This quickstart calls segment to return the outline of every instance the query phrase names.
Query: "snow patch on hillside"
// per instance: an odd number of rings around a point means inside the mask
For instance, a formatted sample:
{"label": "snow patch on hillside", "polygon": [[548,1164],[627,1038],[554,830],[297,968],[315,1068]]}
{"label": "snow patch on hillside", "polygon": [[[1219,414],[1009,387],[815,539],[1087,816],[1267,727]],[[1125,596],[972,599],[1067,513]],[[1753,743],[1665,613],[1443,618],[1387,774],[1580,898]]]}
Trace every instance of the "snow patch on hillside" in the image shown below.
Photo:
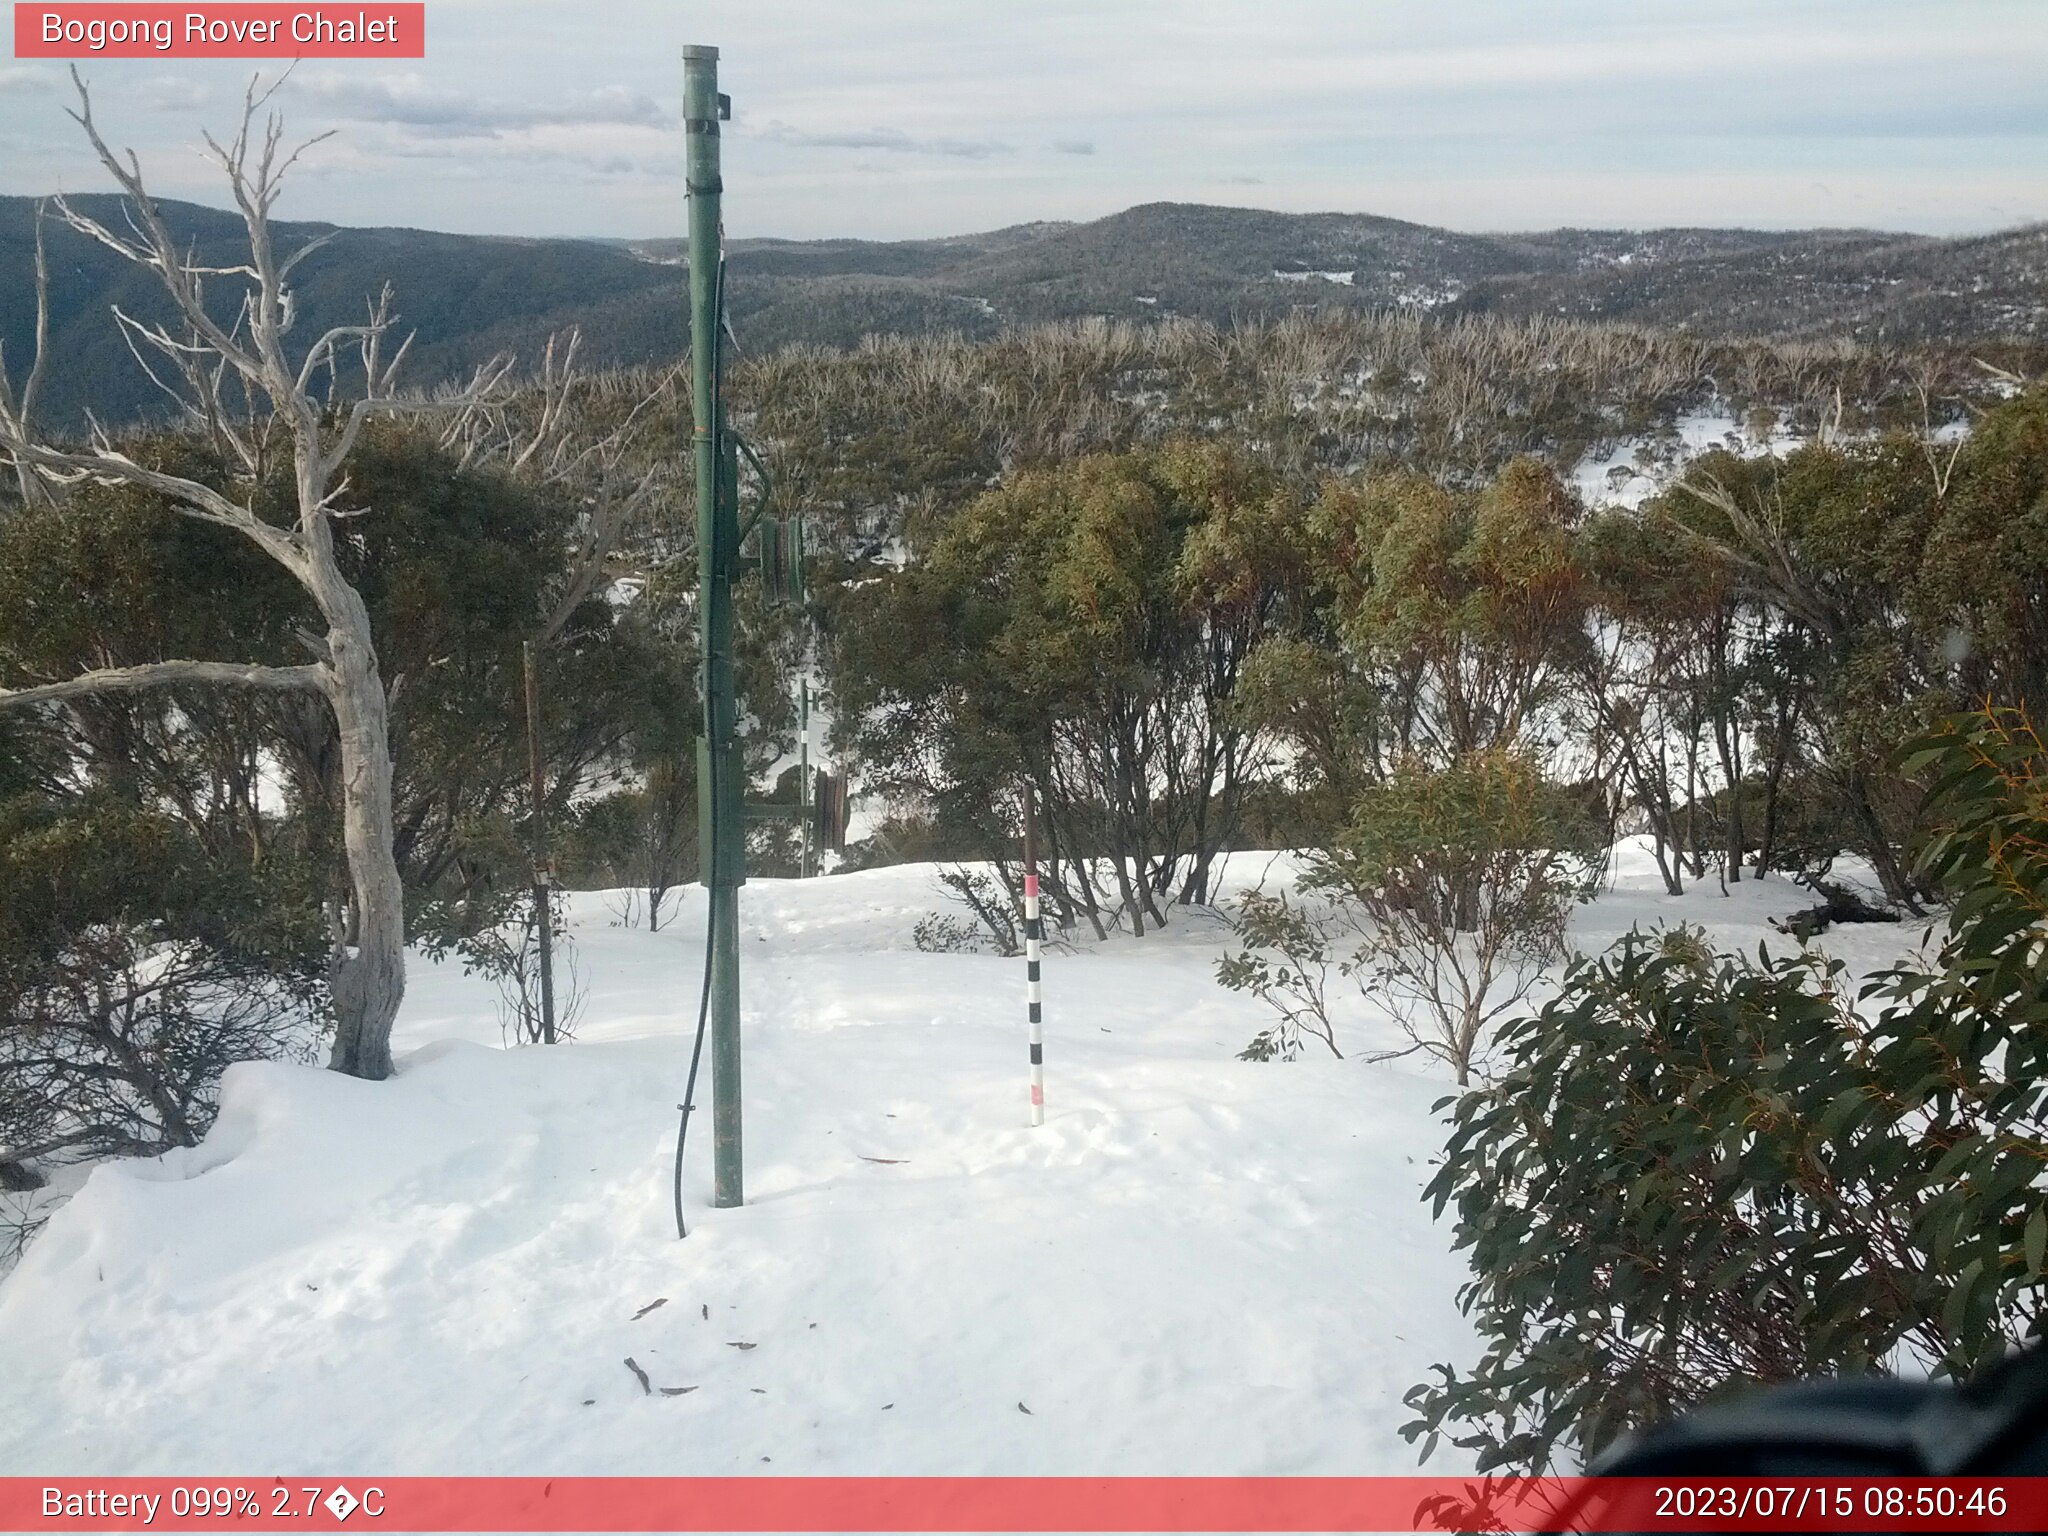
{"label": "snow patch on hillside", "polygon": [[1567,479],[1588,507],[1619,506],[1633,510],[1677,479],[1694,459],[1713,449],[1723,449],[1743,457],[1785,457],[1805,444],[1806,436],[1775,424],[1759,437],[1723,410],[1700,410],[1680,414],[1659,435],[1628,435],[1582,456]]}

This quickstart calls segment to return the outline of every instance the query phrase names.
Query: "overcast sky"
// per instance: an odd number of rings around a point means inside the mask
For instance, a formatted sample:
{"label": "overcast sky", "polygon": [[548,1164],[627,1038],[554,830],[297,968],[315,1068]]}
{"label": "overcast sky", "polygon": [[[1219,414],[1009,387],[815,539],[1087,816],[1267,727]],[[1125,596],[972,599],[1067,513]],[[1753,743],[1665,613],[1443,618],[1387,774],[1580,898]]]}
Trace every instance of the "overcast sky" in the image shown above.
{"label": "overcast sky", "polygon": [[[683,229],[679,49],[715,43],[736,114],[725,141],[728,231],[735,235],[900,237],[957,233],[1040,219],[1086,219],[1162,198],[1305,211],[1366,211],[1471,230],[1664,225],[1856,225],[1952,234],[2048,219],[2048,3],[2037,0],[886,0],[429,0],[425,61],[307,61],[280,97],[294,131],[339,130],[308,157],[281,209],[285,216],[487,233],[652,236]],[[249,66],[226,61],[102,61],[85,65],[108,137],[138,147],[158,191],[219,203],[218,182],[194,153],[200,127],[228,125]],[[67,117],[63,65],[0,59],[0,191],[98,190],[104,185]]]}

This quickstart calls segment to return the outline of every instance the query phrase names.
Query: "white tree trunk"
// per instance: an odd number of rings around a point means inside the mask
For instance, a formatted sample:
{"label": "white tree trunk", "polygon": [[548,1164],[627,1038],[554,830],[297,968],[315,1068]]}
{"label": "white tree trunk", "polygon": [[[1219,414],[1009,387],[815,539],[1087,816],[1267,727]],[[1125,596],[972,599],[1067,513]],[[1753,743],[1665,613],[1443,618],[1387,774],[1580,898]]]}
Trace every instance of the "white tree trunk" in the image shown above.
{"label": "white tree trunk", "polygon": [[328,638],[332,654],[329,695],[338,733],[341,764],[343,832],[352,897],[351,930],[337,934],[329,969],[337,1022],[330,1067],[360,1077],[380,1080],[391,1072],[390,1036],[405,986],[403,892],[393,851],[392,768],[388,728],[388,704],[361,599],[344,586],[343,622],[331,625]]}

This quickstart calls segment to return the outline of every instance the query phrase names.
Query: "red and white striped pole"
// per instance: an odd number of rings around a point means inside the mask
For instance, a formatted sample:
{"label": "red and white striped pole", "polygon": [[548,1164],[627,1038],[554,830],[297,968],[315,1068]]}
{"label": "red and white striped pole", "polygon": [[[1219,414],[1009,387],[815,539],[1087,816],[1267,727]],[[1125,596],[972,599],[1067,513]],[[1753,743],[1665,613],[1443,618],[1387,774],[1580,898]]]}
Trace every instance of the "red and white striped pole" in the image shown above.
{"label": "red and white striped pole", "polygon": [[1041,992],[1041,956],[1043,932],[1038,874],[1034,791],[1028,783],[1024,786],[1024,854],[1023,899],[1029,1031],[1031,1126],[1044,1125],[1042,997]]}

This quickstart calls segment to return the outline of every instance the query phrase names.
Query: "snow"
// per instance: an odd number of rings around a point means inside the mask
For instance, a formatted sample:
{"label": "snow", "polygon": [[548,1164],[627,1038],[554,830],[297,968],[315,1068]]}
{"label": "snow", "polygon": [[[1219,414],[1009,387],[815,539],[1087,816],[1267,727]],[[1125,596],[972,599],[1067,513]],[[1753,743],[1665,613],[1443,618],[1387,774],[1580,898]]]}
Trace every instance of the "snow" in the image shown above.
{"label": "snow", "polygon": [[1712,449],[1722,448],[1743,457],[1787,456],[1805,443],[1805,437],[1776,424],[1759,440],[1727,413],[1716,410],[1686,411],[1673,419],[1668,434],[1659,437],[1627,436],[1583,455],[1567,478],[1587,507],[1618,506],[1633,510],[1673,482],[1695,458]]}
{"label": "snow", "polygon": [[[1674,482],[1692,461],[1711,449],[1723,449],[1745,458],[1786,457],[1808,444],[1808,436],[1787,426],[1777,416],[1761,437],[1720,408],[1683,412],[1674,418],[1667,433],[1657,436],[1626,436],[1585,453],[1567,477],[1587,507],[1618,506],[1633,510]],[[1926,434],[1932,442],[1951,446],[1968,437],[1972,422],[1966,417],[1939,422]],[[1837,434],[1847,440],[1874,434]]]}
{"label": "snow", "polygon": [[1319,280],[1342,285],[1352,285],[1355,280],[1355,271],[1351,269],[1336,270],[1285,271],[1276,269],[1272,274],[1275,279],[1285,282],[1304,282]]}
{"label": "snow", "polygon": [[1444,281],[1439,283],[1415,285],[1396,291],[1393,296],[1394,302],[1400,305],[1430,309],[1454,302],[1465,292],[1463,285],[1452,281]]}
{"label": "snow", "polygon": [[[334,1473],[1399,1473],[1415,1469],[1400,1396],[1438,1361],[1470,1362],[1477,1346],[1453,1299],[1465,1268],[1419,1198],[1442,1133],[1430,1107],[1449,1082],[1417,1058],[1375,1065],[1360,1058],[1397,1041],[1389,1021],[1361,1002],[1342,1025],[1347,1058],[1256,1064],[1234,1058],[1267,1016],[1211,977],[1228,935],[1216,913],[1195,909],[1164,934],[1051,953],[1045,965],[1049,1123],[1027,1128],[1022,961],[916,951],[911,928],[944,900],[927,865],[810,880],[750,882],[743,894],[747,1206],[711,1211],[709,1111],[691,1130],[688,1241],[673,1235],[668,1169],[700,977],[702,892],[658,935],[616,926],[603,892],[573,898],[572,934],[590,994],[577,1041],[557,1048],[502,1049],[489,984],[416,960],[391,1081],[372,1085],[299,1065],[244,1064],[227,1077],[220,1122],[197,1150],[99,1165],[0,1287],[0,1474],[148,1474],[250,1466]],[[1576,942],[1595,949],[1632,924],[1695,920],[1752,952],[1774,916],[1812,901],[1782,879],[1664,896],[1646,850],[1622,849],[1613,890],[1578,915]],[[1848,929],[1863,966],[1897,953],[1903,929]],[[1237,855],[1229,889],[1286,876],[1290,859]],[[643,1394],[628,1355],[661,1387],[695,1388],[675,1397]]]}

